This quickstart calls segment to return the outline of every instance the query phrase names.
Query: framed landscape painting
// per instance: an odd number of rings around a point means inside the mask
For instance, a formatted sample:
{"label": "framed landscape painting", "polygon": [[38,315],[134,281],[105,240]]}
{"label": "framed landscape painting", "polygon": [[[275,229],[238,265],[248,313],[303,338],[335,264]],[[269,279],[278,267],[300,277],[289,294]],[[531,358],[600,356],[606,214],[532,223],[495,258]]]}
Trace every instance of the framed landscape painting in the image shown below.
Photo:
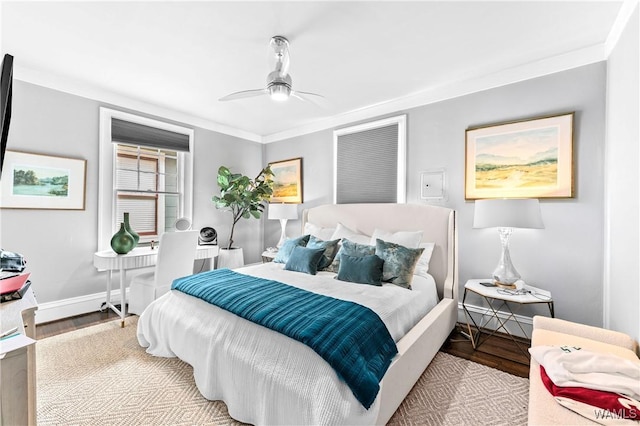
{"label": "framed landscape painting", "polygon": [[6,151],[0,184],[0,208],[51,209],[84,210],[85,200],[86,160],[68,158],[12,151]]}
{"label": "framed landscape painting", "polygon": [[302,158],[294,158],[286,160],[269,163],[269,165],[274,174],[273,181],[274,179],[273,193],[270,202],[287,203],[303,203],[303,191]]}
{"label": "framed landscape painting", "polygon": [[561,115],[467,129],[466,136],[465,194],[465,199],[510,198],[573,198],[573,112]]}

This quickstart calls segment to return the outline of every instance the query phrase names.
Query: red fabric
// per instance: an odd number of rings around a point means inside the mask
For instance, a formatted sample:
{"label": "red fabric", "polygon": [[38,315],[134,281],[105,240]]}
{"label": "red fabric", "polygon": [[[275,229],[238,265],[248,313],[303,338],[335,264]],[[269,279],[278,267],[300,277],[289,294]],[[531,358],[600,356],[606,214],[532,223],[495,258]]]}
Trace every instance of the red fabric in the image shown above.
{"label": "red fabric", "polygon": [[[595,410],[599,409],[608,411],[626,419],[635,420],[640,420],[640,406],[637,406],[637,401],[616,393],[578,387],[562,387],[556,386],[547,374],[542,364],[540,368],[541,379],[548,391],[555,397],[562,397],[593,406]],[[625,407],[620,401],[627,401],[629,407]]]}

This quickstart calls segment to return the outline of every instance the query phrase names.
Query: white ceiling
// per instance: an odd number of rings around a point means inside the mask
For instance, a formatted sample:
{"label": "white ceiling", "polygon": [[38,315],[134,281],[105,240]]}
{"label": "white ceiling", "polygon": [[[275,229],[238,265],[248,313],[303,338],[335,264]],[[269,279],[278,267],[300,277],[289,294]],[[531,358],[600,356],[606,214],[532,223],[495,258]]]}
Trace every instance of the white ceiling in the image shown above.
{"label": "white ceiling", "polygon": [[[488,2],[481,1],[343,2],[151,2],[2,2],[2,51],[15,55],[15,78],[152,113],[171,111],[162,115],[255,140],[268,142],[307,131],[364,118],[464,93],[605,59],[605,45],[621,9],[622,1]],[[235,91],[262,88],[271,67],[269,41],[273,35],[283,35],[290,40],[292,88],[322,94],[327,98],[322,107],[294,99],[278,104],[265,97],[219,102],[218,98]]]}

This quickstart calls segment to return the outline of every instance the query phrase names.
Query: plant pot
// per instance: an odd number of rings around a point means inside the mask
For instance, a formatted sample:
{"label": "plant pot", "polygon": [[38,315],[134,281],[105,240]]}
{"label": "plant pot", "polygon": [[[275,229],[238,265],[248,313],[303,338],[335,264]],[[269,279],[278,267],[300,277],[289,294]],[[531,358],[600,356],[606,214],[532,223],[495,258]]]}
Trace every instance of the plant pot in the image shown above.
{"label": "plant pot", "polygon": [[217,260],[217,269],[226,268],[231,269],[238,268],[244,266],[243,248],[234,248],[228,249],[224,248],[220,248]]}

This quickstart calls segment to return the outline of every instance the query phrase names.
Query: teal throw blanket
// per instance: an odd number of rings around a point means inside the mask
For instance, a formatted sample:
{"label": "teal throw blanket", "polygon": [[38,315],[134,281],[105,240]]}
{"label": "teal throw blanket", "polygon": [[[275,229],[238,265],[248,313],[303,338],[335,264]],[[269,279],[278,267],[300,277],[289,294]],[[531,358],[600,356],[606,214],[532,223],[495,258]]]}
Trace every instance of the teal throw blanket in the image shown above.
{"label": "teal throw blanket", "polygon": [[352,391],[355,396],[367,410],[374,401],[379,390],[379,383],[397,352],[395,343],[382,320],[369,308],[353,303],[314,293],[275,281],[241,274],[225,268],[176,279],[171,288],[201,299],[253,322],[281,333],[305,344],[325,359]]}

